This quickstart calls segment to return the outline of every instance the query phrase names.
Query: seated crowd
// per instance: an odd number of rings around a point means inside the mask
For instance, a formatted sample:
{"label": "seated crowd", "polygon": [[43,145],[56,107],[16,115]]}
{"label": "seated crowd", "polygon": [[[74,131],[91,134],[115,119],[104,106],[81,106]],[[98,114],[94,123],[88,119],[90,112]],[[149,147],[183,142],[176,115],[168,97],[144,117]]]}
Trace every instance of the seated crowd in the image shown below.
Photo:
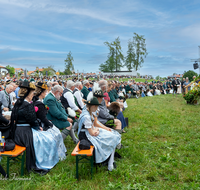
{"label": "seated crowd", "polygon": [[[67,150],[64,143],[65,138],[69,135],[76,145],[79,141],[85,140],[95,147],[94,152],[95,163],[106,163],[109,171],[113,170],[115,165],[114,158],[117,154],[118,158],[120,155],[115,152],[115,148],[120,149],[124,146],[121,143],[121,134],[127,132],[123,129],[128,125],[123,115],[123,111],[127,108],[126,97],[126,91],[124,87],[113,81],[100,80],[96,81],[83,80],[85,81],[71,80],[64,81],[54,79],[50,80],[45,79],[41,80],[36,79],[32,80],[27,80],[22,77],[20,81],[8,79],[0,85],[0,104],[1,108],[0,115],[0,129],[7,140],[10,138],[18,145],[26,147],[26,167],[28,172],[33,171],[37,173],[44,174],[48,173],[59,161],[65,160]],[[11,117],[6,117],[8,112],[11,112]]]}
{"label": "seated crowd", "polygon": [[[185,87],[190,83],[187,76],[186,80],[184,77],[182,81],[178,80],[180,79],[175,78],[172,80],[165,80],[164,82],[160,82],[159,79],[156,83],[155,78],[152,82],[148,82],[147,80],[144,82],[135,82],[134,80],[130,80],[127,82],[116,83],[116,89],[118,89],[123,92],[124,96],[125,94],[130,98],[133,94],[133,97],[139,98],[140,97],[151,96],[165,94],[180,94],[185,92]],[[196,76],[192,77],[195,78],[195,77]]]}

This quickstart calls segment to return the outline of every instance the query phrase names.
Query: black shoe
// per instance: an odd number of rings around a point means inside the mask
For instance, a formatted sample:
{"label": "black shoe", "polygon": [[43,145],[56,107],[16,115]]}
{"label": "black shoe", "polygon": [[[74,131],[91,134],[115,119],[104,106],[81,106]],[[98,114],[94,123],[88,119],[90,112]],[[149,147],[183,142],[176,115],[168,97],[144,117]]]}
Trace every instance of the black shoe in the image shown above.
{"label": "black shoe", "polygon": [[117,152],[115,152],[114,157],[120,159],[122,158],[120,154]]}

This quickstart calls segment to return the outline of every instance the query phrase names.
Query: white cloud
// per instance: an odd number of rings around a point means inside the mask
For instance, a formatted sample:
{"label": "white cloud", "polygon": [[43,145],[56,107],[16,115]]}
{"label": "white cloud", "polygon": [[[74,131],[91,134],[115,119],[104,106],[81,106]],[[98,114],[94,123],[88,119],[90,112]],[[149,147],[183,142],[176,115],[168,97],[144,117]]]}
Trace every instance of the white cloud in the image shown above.
{"label": "white cloud", "polygon": [[47,35],[51,37],[66,41],[75,43],[88,45],[101,46],[103,45],[103,41],[101,41],[97,39],[91,39],[84,41],[78,40],[74,40],[76,39],[66,37],[52,33],[48,32],[45,32],[45,35]]}
{"label": "white cloud", "polygon": [[[87,5],[85,9],[82,1],[76,2],[68,2],[64,1],[64,3],[58,1],[55,5],[54,1],[39,1],[29,2],[22,0],[11,0],[13,1],[5,0],[0,0],[0,3],[18,7],[23,8],[26,10],[29,9],[33,11],[42,12],[51,12],[61,14],[68,14],[88,17],[97,20],[105,22],[111,24],[122,26],[135,27],[139,28],[144,27],[148,28],[158,26],[164,26],[168,23],[170,23],[169,18],[167,14],[150,7],[146,7],[146,5],[142,4],[138,1],[125,1],[119,2],[113,1],[105,2],[107,1],[102,1],[101,7],[95,8],[91,5]],[[162,20],[162,22],[155,22],[149,19],[143,19],[146,14],[156,17],[157,20]],[[125,16],[128,12],[134,13],[142,18],[140,19],[136,18],[132,16]],[[118,6],[113,7],[117,2]]]}
{"label": "white cloud", "polygon": [[24,60],[33,61],[46,61],[50,62],[63,61],[64,63],[63,59],[64,60],[63,58],[59,58],[49,57],[17,57],[13,58],[10,58],[6,60],[9,61],[20,61]]}
{"label": "white cloud", "polygon": [[0,49],[7,50],[7,51],[9,50],[18,51],[33,52],[46,53],[61,54],[66,54],[67,52],[56,51],[48,50],[35,49],[27,48],[23,48],[14,46],[10,46],[6,45],[8,46],[0,45]]}

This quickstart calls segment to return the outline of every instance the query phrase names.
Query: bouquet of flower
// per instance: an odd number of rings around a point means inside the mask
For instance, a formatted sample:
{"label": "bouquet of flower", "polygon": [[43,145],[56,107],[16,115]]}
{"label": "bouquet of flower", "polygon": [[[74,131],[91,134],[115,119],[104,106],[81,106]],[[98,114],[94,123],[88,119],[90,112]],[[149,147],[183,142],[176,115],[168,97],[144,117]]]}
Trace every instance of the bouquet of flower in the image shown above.
{"label": "bouquet of flower", "polygon": [[183,95],[183,98],[188,102],[186,103],[192,104],[197,103],[198,99],[199,101],[200,95],[200,77],[197,77],[193,82],[193,88],[187,93]]}

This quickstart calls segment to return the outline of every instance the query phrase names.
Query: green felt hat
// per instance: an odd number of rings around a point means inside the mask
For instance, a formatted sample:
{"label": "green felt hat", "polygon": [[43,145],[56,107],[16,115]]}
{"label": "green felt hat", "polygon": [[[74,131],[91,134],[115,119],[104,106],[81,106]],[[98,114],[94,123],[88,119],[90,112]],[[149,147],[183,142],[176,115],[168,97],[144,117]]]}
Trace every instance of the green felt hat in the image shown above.
{"label": "green felt hat", "polygon": [[88,105],[102,105],[100,104],[99,104],[98,99],[95,97],[94,96],[93,98],[85,103]]}

